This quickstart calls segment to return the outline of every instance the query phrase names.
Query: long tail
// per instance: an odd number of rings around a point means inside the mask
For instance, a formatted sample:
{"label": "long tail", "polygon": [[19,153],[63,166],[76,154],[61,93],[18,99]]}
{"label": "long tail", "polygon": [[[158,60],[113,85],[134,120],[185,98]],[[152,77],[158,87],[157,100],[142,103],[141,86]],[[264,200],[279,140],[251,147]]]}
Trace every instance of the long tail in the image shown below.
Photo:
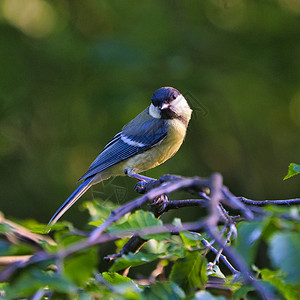
{"label": "long tail", "polygon": [[59,219],[75,202],[90,188],[92,180],[95,178],[93,177],[87,179],[78,186],[78,187],[70,196],[61,206],[55,213],[50,220],[48,224],[50,227],[54,225]]}

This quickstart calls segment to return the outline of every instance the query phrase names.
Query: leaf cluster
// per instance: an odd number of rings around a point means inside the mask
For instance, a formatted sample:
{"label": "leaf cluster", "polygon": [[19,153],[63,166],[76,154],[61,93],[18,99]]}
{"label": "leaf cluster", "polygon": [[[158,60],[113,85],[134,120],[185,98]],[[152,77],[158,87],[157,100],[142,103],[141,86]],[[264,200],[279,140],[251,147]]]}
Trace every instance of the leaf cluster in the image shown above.
{"label": "leaf cluster", "polygon": [[[239,274],[231,274],[224,264],[215,261],[215,256],[202,241],[210,238],[206,234],[187,231],[176,234],[168,232],[142,236],[148,242],[136,253],[129,253],[116,259],[103,272],[103,257],[101,257],[101,246],[93,246],[62,258],[55,255],[65,248],[84,239],[84,233],[75,230],[71,224],[65,222],[57,224],[53,237],[54,241],[50,242],[40,233],[45,227],[35,221],[27,221],[22,223],[41,238],[35,242],[18,238],[18,233],[14,227],[3,222],[0,226],[0,254],[2,258],[13,257],[25,257],[40,253],[48,253],[48,257],[33,264],[22,266],[0,285],[0,294],[3,299],[23,298],[40,295],[40,299],[174,299],[240,299],[249,296],[259,299],[254,288],[242,280]],[[237,227],[237,238],[231,242],[231,247],[237,250],[255,273],[258,280],[280,299],[298,299],[300,287],[300,247],[299,224],[292,218],[299,214],[297,208],[266,208],[269,216],[261,220],[239,223]],[[107,234],[118,236],[123,232],[136,232],[143,229],[164,226],[163,221],[156,219],[152,213],[139,210],[132,214],[129,214],[107,229]],[[94,226],[93,220],[104,212],[95,201],[83,205],[92,212],[89,227]],[[128,239],[119,237],[115,242],[115,247],[111,252],[120,250]],[[181,225],[181,219],[173,219],[173,225]],[[2,261],[1,269],[2,274],[8,269]]]}

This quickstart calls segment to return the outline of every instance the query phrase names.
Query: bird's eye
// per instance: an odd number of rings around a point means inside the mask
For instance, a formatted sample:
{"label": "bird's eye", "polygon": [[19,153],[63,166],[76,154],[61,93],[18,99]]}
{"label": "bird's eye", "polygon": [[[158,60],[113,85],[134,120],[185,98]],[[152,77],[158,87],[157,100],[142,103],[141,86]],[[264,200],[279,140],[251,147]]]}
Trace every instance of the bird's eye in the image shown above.
{"label": "bird's eye", "polygon": [[176,95],[174,94],[172,94],[172,98],[175,99],[176,99]]}

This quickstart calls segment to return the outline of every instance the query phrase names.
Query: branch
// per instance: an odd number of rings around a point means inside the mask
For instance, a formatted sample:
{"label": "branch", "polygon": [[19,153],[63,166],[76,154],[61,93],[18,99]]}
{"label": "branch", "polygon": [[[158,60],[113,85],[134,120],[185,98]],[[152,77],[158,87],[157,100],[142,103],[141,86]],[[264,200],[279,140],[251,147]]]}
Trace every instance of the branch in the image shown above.
{"label": "branch", "polygon": [[254,216],[251,210],[248,208],[235,197],[229,190],[226,186],[223,186],[222,189],[223,194],[225,198],[225,203],[229,204],[232,208],[240,210],[247,220],[251,220],[255,217]]}
{"label": "branch", "polygon": [[[222,254],[220,254],[220,258],[223,262],[234,275],[239,274],[240,274],[240,272],[234,268],[228,260],[227,257]],[[218,250],[211,245],[207,240],[203,239],[201,241],[208,249],[212,251],[216,254],[220,253],[219,252],[219,250]]]}
{"label": "branch", "polygon": [[56,244],[50,237],[43,235],[37,234],[32,232],[26,228],[16,223],[6,219],[2,213],[0,213],[0,224],[4,224],[10,226],[8,227],[12,229],[7,233],[12,233],[17,240],[26,240],[31,241],[38,245],[39,245],[42,240],[50,245],[56,245]]}
{"label": "branch", "polygon": [[132,201],[125,204],[117,209],[112,211],[110,217],[101,225],[94,230],[92,232],[89,239],[93,241],[98,239],[107,227],[108,227],[113,223],[118,220],[127,213],[139,207],[143,204],[156,198],[164,194],[169,194],[177,190],[190,188],[194,190],[201,190],[202,187],[207,187],[209,182],[207,179],[202,179],[198,177],[190,178],[175,177],[171,175],[165,175],[158,180],[153,182],[149,182],[148,186],[154,186],[160,183],[162,184],[150,190],[144,195]]}
{"label": "branch", "polygon": [[210,227],[206,225],[205,227],[205,231],[212,237],[219,246],[223,248],[223,251],[225,254],[236,267],[240,270],[241,274],[247,282],[248,282],[253,285],[253,286],[262,297],[267,300],[272,300],[276,299],[273,294],[272,294],[256,279],[254,275],[248,267],[243,259],[235,250],[225,244],[227,243],[221,239]]}
{"label": "branch", "polygon": [[283,200],[266,200],[260,201],[248,199],[244,197],[236,197],[238,200],[247,205],[263,207],[264,206],[270,205],[287,206],[299,205],[300,203],[300,198],[291,199]]}
{"label": "branch", "polygon": [[211,193],[209,205],[210,214],[207,218],[206,222],[209,227],[215,229],[219,221],[222,214],[220,210],[219,204],[223,197],[222,193],[223,179],[221,175],[221,174],[216,173],[218,174],[213,174],[211,177],[211,186],[210,184]]}
{"label": "branch", "polygon": [[5,270],[0,273],[0,283],[6,280],[18,269],[23,268],[36,263],[52,259],[61,259],[66,257],[76,252],[89,247],[113,241],[120,239],[129,237],[136,234],[144,235],[155,234],[170,232],[169,233],[186,231],[190,230],[195,231],[203,229],[204,225],[203,221],[196,221],[198,222],[183,223],[180,227],[172,224],[167,224],[163,226],[159,226],[149,227],[144,229],[134,230],[127,230],[115,232],[114,235],[106,234],[104,233],[96,240],[87,239],[60,251],[56,254],[49,254],[45,252],[40,252],[32,256],[29,260],[25,261],[18,261],[15,263],[8,266]]}
{"label": "branch", "polygon": [[32,256],[33,255],[18,255],[14,256],[4,256],[0,257],[0,265],[6,265],[18,262],[25,262],[29,260]]}
{"label": "branch", "polygon": [[[120,253],[109,257],[113,259],[131,251],[134,252],[138,250],[145,241],[140,236],[165,232],[176,233],[184,231],[205,231],[214,241],[219,246],[219,250],[215,249],[208,241],[204,240],[204,244],[209,244],[211,249],[225,264],[234,274],[240,273],[246,281],[251,283],[262,297],[266,299],[274,299],[273,295],[269,294],[256,279],[241,256],[235,251],[222,239],[226,228],[230,228],[230,237],[235,234],[235,225],[238,217],[230,216],[223,205],[239,210],[247,220],[251,220],[258,215],[264,212],[258,206],[273,205],[293,205],[300,204],[300,199],[255,201],[242,197],[237,197],[232,194],[227,187],[223,185],[223,179],[221,175],[217,173],[212,175],[209,179],[196,177],[190,178],[186,178],[179,176],[169,175],[165,175],[158,179],[136,187],[137,191],[143,195],[127,203],[112,211],[111,214],[105,222],[91,232],[88,238],[59,251],[57,254],[48,254],[44,252],[37,253],[28,260],[18,261],[8,266],[0,275],[0,281],[6,280],[14,272],[18,269],[41,261],[52,260],[62,261],[62,259],[80,250],[96,245],[105,243],[127,237],[132,237],[125,245]],[[117,221],[127,213],[132,212],[147,202],[153,202],[153,200],[178,190],[183,190],[191,194],[199,196],[202,199],[194,199],[171,201],[165,201],[162,210],[155,205],[150,208],[158,219],[165,212],[171,209],[177,209],[183,207],[199,206],[208,208],[208,214],[206,218],[195,222],[185,223],[179,226],[171,224],[146,228],[139,230],[128,230],[116,232],[112,235],[108,234],[104,232],[110,225]],[[40,240],[40,236],[31,236],[29,231],[24,235],[37,242]],[[224,231],[219,231],[218,226],[219,222],[224,222]],[[210,190],[210,195],[203,192],[207,190]],[[221,254],[222,250],[225,255]]]}

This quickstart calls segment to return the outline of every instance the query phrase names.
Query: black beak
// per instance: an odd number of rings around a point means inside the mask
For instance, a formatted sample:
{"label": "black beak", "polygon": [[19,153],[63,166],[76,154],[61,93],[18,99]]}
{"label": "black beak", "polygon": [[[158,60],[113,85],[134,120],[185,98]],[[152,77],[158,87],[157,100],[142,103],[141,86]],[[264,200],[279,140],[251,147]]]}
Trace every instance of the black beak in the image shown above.
{"label": "black beak", "polygon": [[161,103],[163,104],[158,107],[162,110],[169,108],[170,104],[169,106],[169,103]]}

